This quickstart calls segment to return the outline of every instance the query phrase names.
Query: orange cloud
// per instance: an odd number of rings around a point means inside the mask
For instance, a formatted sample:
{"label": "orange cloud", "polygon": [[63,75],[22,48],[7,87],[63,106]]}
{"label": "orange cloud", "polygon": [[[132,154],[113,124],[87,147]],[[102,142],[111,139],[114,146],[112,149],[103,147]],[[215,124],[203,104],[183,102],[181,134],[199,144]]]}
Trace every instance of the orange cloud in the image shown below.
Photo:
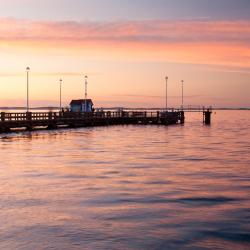
{"label": "orange cloud", "polygon": [[145,21],[109,22],[59,22],[37,21],[10,19],[0,19],[0,49],[7,50],[19,49],[26,50],[54,50],[54,48],[60,49],[66,54],[75,51],[80,54],[97,55],[101,57],[119,57],[131,59],[172,61],[233,66],[242,67],[250,67],[250,21]]}

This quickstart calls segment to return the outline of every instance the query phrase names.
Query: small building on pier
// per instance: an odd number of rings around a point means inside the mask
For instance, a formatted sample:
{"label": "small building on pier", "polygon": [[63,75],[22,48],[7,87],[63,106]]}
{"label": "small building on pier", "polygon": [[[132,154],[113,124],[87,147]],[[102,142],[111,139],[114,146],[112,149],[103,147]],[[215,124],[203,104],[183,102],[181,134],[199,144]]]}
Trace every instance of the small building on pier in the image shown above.
{"label": "small building on pier", "polygon": [[93,103],[91,99],[80,99],[76,100],[72,100],[70,103],[70,111],[73,112],[92,112],[94,111],[93,107]]}

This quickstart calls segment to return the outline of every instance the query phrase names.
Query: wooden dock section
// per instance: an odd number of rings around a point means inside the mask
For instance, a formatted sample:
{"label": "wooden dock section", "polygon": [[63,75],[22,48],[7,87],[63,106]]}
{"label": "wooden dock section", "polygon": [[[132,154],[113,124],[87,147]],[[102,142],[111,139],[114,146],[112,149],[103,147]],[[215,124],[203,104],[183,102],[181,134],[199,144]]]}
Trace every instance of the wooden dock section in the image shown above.
{"label": "wooden dock section", "polygon": [[180,124],[184,123],[184,111],[159,112],[143,111],[101,111],[99,112],[86,113],[68,112],[37,112],[15,113],[6,113],[4,112],[0,113],[0,133],[3,133],[20,130],[30,130],[46,128],[46,129],[69,128],[96,126],[116,125],[131,124],[138,124],[165,125]]}

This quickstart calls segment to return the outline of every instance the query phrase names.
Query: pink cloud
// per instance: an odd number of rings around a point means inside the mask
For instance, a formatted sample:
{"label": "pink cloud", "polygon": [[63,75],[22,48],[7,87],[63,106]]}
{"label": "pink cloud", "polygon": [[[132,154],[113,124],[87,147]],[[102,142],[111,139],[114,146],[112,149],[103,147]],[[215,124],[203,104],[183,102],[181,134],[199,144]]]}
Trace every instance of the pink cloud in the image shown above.
{"label": "pink cloud", "polygon": [[97,22],[60,22],[36,21],[2,18],[0,21],[0,46],[6,44],[16,47],[42,49],[56,46],[63,49],[68,50],[76,49],[81,50],[86,50],[95,49],[104,51],[108,54],[117,53],[120,55],[132,56],[135,52],[141,57],[172,61],[183,62],[202,63],[226,65],[250,67],[250,21],[211,21],[207,20],[201,21],[163,21],[159,20],[151,21]]}
{"label": "pink cloud", "polygon": [[206,42],[210,41],[215,42],[235,42],[250,43],[250,21],[158,21],[144,21],[110,22],[69,22],[71,21],[63,22],[33,21],[3,18],[0,21],[0,35],[1,39],[21,39],[25,40],[29,39],[40,40],[89,40],[100,41],[104,40],[111,41],[151,42],[160,42],[164,43],[179,42]]}

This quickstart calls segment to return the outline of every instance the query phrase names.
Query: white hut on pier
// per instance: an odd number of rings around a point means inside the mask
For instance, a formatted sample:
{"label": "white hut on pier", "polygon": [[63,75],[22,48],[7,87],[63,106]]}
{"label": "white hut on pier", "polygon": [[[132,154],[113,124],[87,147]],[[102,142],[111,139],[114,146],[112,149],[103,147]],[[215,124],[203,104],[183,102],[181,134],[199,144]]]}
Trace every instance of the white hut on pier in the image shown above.
{"label": "white hut on pier", "polygon": [[94,111],[93,107],[93,103],[91,99],[80,99],[76,100],[72,100],[70,104],[70,111],[73,112],[92,112]]}

